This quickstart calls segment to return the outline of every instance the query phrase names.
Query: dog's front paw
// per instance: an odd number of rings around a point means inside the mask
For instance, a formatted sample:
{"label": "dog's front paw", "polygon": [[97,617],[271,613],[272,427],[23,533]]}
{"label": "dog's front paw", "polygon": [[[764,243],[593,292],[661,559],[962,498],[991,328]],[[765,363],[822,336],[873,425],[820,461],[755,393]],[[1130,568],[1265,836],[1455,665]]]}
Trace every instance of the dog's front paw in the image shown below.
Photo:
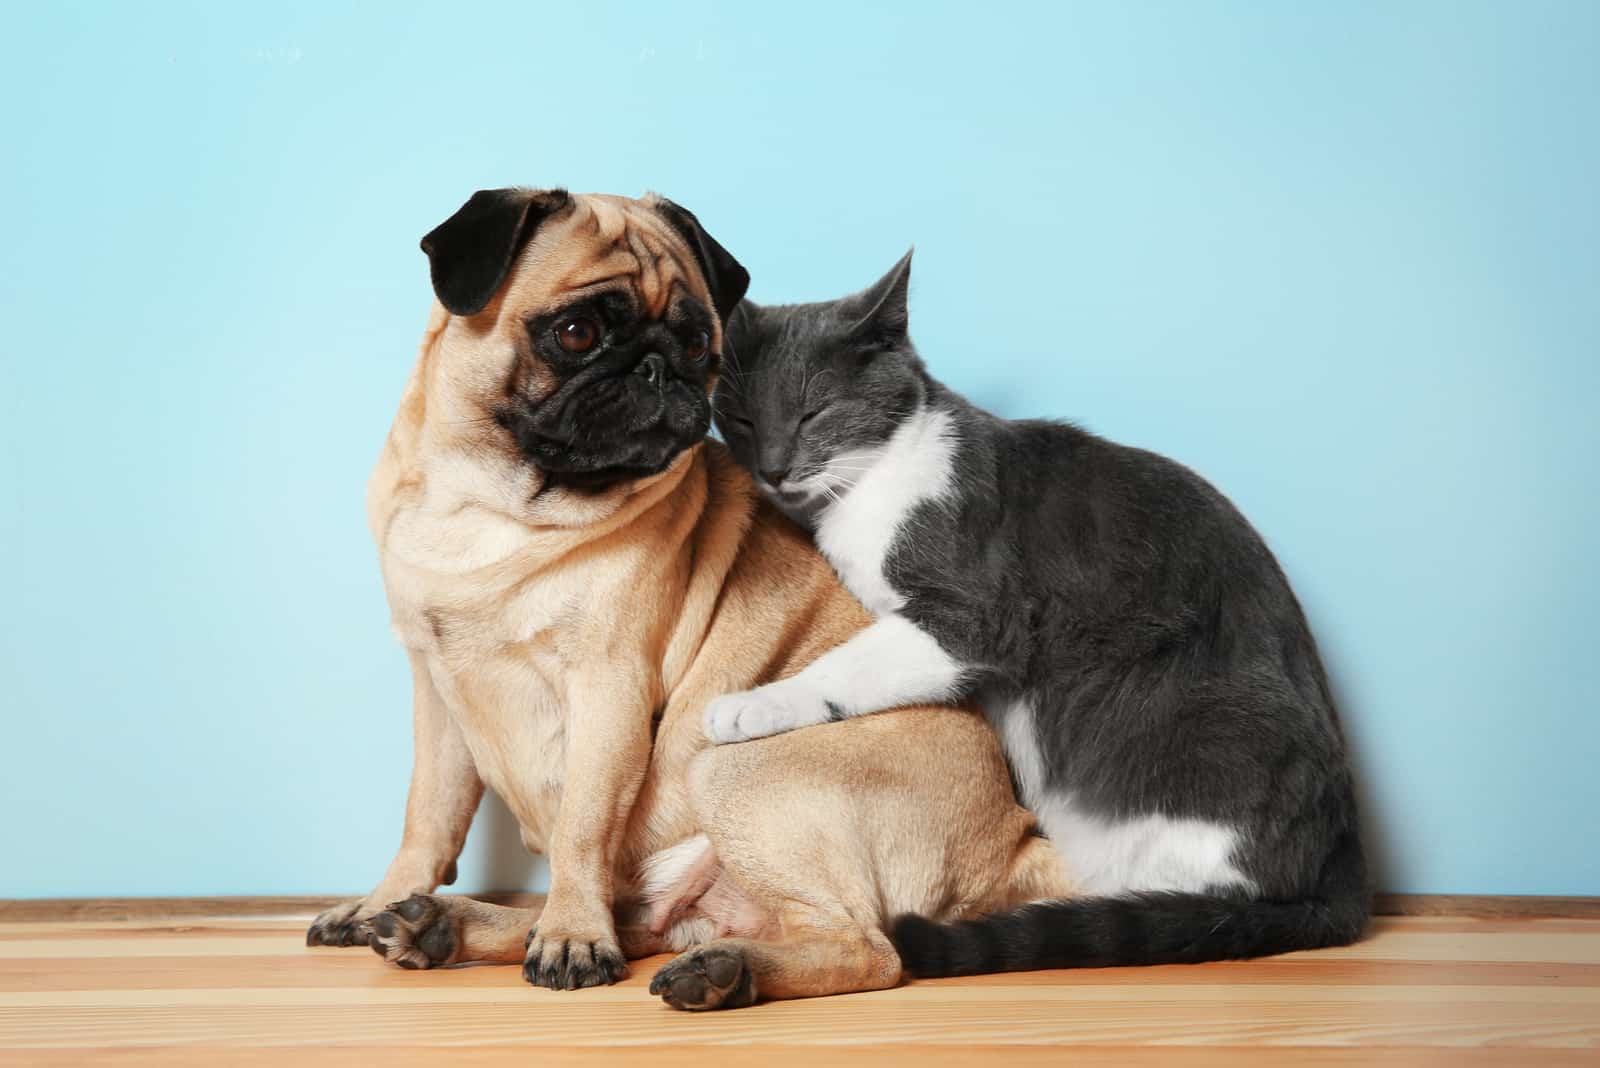
{"label": "dog's front paw", "polygon": [[541,923],[529,932],[523,966],[523,976],[530,984],[556,990],[572,990],[615,983],[628,974],[627,963],[614,936],[608,932],[590,935],[561,933],[545,924],[541,917]]}
{"label": "dog's front paw", "polygon": [[428,895],[415,894],[405,900],[391,904],[370,919],[371,936],[369,946],[388,962],[409,969],[426,969],[452,963],[461,944],[458,929],[447,900]]}
{"label": "dog's front paw", "polygon": [[745,692],[720,696],[707,704],[704,715],[704,732],[711,741],[720,744],[756,739],[842,718],[831,704],[813,691],[788,683],[775,683]]}
{"label": "dog's front paw", "polygon": [[688,951],[663,966],[652,979],[649,988],[651,994],[660,996],[670,1007],[690,1011],[745,1007],[753,1003],[757,995],[753,975],[739,948],[725,944],[711,943]]}
{"label": "dog's front paw", "polygon": [[364,898],[335,906],[319,914],[308,929],[306,937],[306,945],[343,947],[368,944],[370,933],[369,922],[375,911],[367,906]]}

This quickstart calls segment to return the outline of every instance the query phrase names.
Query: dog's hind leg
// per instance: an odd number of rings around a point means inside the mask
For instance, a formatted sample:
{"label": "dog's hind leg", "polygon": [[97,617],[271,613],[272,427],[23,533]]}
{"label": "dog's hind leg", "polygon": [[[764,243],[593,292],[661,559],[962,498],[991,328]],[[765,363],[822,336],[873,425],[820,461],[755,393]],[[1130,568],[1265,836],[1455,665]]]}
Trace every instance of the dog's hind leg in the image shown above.
{"label": "dog's hind leg", "polygon": [[[724,870],[694,906],[742,937],[722,938],[690,950],[658,972],[651,989],[672,1005],[688,1009],[728,1008],[770,998],[804,997],[886,988],[900,981],[903,965],[882,927],[889,916],[904,913],[947,919],[1066,888],[1065,875],[1048,842],[1031,836],[1032,817],[1016,803],[1002,755],[992,730],[978,716],[954,710],[897,710],[711,750],[697,755],[688,776],[699,822]],[[738,923],[742,916],[754,917],[759,927]]]}
{"label": "dog's hind leg", "polygon": [[694,1011],[748,1006],[758,999],[800,998],[888,988],[899,983],[903,969],[899,958],[883,931],[840,924],[844,918],[836,914],[814,917],[824,924],[800,925],[786,921],[783,940],[771,942],[742,938],[719,939],[690,949],[662,967],[652,980],[650,990],[672,1007]]}

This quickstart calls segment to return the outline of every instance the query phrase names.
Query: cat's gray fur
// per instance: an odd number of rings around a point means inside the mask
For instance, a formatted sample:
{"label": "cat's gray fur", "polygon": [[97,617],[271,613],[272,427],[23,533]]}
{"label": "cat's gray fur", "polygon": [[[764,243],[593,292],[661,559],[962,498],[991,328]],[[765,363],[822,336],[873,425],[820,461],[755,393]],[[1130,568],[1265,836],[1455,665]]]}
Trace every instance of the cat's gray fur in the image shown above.
{"label": "cat's gray fur", "polygon": [[852,590],[877,615],[878,624],[793,679],[719,700],[707,712],[707,732],[718,741],[735,741],[915,701],[975,698],[996,723],[1023,795],[1090,895],[941,928],[910,917],[896,927],[896,943],[913,973],[935,975],[1041,967],[1211,960],[1346,943],[1360,936],[1367,914],[1366,875],[1344,742],[1316,646],[1288,582],[1259,536],[1221,493],[1180,464],[1052,421],[1005,421],[976,408],[930,377],[907,336],[910,254],[873,287],[839,301],[777,307],[742,304],[728,330],[728,364],[716,397],[718,430],[767,492],[808,529]]}

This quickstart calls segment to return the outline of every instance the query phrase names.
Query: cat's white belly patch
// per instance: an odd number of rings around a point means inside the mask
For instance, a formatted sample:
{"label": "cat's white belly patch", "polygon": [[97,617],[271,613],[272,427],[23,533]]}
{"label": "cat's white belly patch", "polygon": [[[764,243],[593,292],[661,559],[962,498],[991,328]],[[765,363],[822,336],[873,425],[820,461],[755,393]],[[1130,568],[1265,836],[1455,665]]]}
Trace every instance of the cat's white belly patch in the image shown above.
{"label": "cat's white belly patch", "polygon": [[923,502],[945,496],[952,484],[956,441],[949,412],[924,407],[905,419],[882,446],[863,452],[842,454],[829,462],[827,476],[850,484],[850,488],[821,514],[816,529],[816,542],[848,588],[875,615],[886,615],[899,611],[905,601],[888,582],[883,567],[898,530],[913,509]]}
{"label": "cat's white belly patch", "polygon": [[1240,836],[1233,828],[1211,821],[1150,815],[1122,820],[1103,820],[1078,811],[1068,799],[1048,798],[1036,810],[1047,834],[1062,852],[1086,895],[1112,895],[1134,891],[1198,892],[1227,887],[1255,891],[1254,884],[1233,865],[1232,857]]}
{"label": "cat's white belly patch", "polygon": [[1038,743],[1034,709],[1027,700],[1020,699],[988,706],[1014,773],[1023,803],[1035,811],[1045,831],[1065,859],[1084,894],[1102,896],[1137,891],[1171,891],[1198,892],[1211,888],[1233,887],[1254,891],[1254,884],[1233,865],[1232,857],[1240,837],[1235,829],[1216,822],[1151,815],[1111,821],[1089,815],[1073,804],[1069,795],[1051,791],[1046,784],[1046,763]]}

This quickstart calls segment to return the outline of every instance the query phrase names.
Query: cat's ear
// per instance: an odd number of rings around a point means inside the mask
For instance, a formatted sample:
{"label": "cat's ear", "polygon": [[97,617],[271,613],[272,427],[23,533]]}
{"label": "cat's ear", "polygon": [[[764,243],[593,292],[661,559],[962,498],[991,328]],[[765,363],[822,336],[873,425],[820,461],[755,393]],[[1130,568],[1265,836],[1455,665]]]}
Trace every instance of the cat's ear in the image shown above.
{"label": "cat's ear", "polygon": [[908,251],[884,276],[871,286],[847,299],[844,309],[852,324],[849,328],[849,340],[867,354],[899,346],[907,340],[909,321],[907,300],[913,249]]}

